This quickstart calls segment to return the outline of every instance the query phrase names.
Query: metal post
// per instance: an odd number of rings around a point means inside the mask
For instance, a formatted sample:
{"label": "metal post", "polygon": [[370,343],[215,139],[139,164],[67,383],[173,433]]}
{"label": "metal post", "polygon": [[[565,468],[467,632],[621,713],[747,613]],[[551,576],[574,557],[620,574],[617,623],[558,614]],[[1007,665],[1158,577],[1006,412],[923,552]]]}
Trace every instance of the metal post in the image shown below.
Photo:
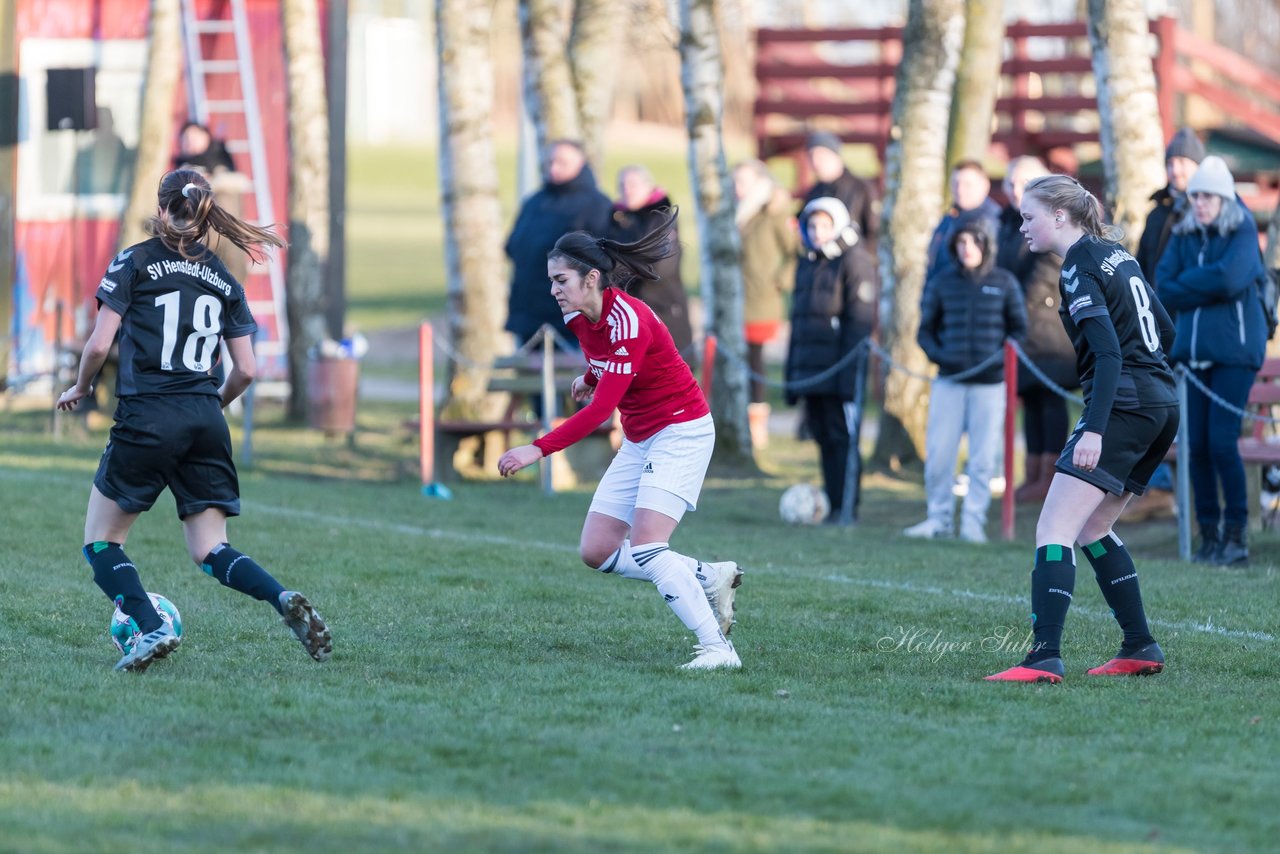
{"label": "metal post", "polygon": [[865,399],[865,382],[867,363],[867,348],[862,344],[862,349],[854,364],[855,376],[855,389],[852,418],[850,425],[850,441],[846,464],[844,499],[839,518],[841,525],[850,525],[857,522],[856,510],[859,502],[861,469],[860,441]]}
{"label": "metal post", "polygon": [[[241,465],[246,468],[253,465],[253,436],[255,412],[254,408],[256,393],[255,383],[250,383],[242,397],[243,430],[241,460]],[[261,331],[254,333],[254,343],[258,341],[261,336]]]}
{"label": "metal post", "polygon": [[[554,378],[554,333],[545,325],[539,332],[542,336],[542,348],[543,360],[542,364],[543,428],[544,435],[551,431],[555,417],[556,397]],[[544,494],[551,495],[555,492],[552,474],[552,459],[544,458],[541,462],[541,480]]]}
{"label": "metal post", "polygon": [[448,487],[436,481],[434,466],[435,460],[434,440],[435,436],[435,404],[433,328],[428,321],[420,324],[419,344],[420,348],[419,365],[419,403],[421,492],[425,496],[448,500],[453,497]]}
{"label": "metal post", "polygon": [[1184,368],[1176,371],[1179,406],[1179,423],[1177,436],[1176,479],[1178,514],[1178,537],[1179,555],[1182,560],[1189,561],[1191,556],[1191,521],[1189,469],[1189,444],[1187,423],[1188,401],[1186,372]]}
{"label": "metal post", "polygon": [[1014,473],[1013,469],[1014,451],[1014,438],[1016,427],[1017,375],[1017,357],[1011,342],[1006,341],[1004,345],[1004,380],[1006,387],[1006,393],[1004,425],[1004,449],[1003,472],[1005,480],[1005,487],[1002,499],[1002,536],[1007,541],[1013,541],[1015,533]]}

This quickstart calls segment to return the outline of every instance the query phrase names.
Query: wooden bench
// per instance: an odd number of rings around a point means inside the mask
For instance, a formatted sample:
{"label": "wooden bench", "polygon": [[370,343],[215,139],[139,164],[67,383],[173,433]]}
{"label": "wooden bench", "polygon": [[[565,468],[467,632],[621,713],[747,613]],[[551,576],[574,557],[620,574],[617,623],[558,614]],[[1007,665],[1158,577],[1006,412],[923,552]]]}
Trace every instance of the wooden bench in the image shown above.
{"label": "wooden bench", "polygon": [[[442,481],[450,481],[465,477],[496,477],[498,460],[507,449],[530,441],[542,432],[541,423],[516,420],[488,421],[437,421],[434,446],[436,477]],[[596,480],[603,474],[620,443],[620,433],[614,420],[602,424],[581,440],[551,457],[553,485],[556,489],[572,488],[584,480]],[[560,424],[564,419],[559,417],[554,423]]]}
{"label": "wooden bench", "polygon": [[[1264,466],[1280,463],[1280,435],[1273,424],[1263,421],[1249,420],[1244,424],[1248,434],[1239,439],[1239,450],[1246,467],[1247,492],[1250,505],[1250,522],[1253,527],[1269,527],[1277,512],[1261,507],[1261,471]],[[1245,408],[1248,413],[1275,418],[1275,407],[1280,406],[1280,358],[1267,358],[1260,369],[1250,390]],[[1175,442],[1165,459],[1176,464],[1177,446]]]}

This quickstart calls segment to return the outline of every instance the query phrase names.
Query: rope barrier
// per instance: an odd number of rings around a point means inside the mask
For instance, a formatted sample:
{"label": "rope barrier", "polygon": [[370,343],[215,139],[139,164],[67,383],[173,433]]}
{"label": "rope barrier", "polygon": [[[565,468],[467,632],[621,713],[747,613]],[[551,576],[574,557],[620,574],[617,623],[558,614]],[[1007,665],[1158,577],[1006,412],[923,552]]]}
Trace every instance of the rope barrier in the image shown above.
{"label": "rope barrier", "polygon": [[1190,384],[1194,386],[1212,402],[1237,416],[1248,420],[1274,424],[1280,424],[1280,419],[1251,413],[1228,402],[1205,385],[1188,367],[1179,363],[1175,368]]}

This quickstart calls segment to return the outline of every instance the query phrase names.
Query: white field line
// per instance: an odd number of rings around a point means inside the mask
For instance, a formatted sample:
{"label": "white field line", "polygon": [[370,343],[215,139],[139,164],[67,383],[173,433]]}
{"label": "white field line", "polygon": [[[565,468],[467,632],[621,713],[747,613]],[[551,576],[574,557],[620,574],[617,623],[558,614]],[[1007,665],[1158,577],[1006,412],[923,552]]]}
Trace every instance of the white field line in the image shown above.
{"label": "white field line", "polygon": [[[404,535],[530,548],[568,554],[576,554],[576,548],[562,543],[552,543],[526,538],[437,529],[360,517],[342,517],[293,508],[275,507],[253,504],[253,513],[273,514],[335,526],[352,525]],[[817,577],[792,567],[774,565],[764,572],[797,578],[823,580],[835,583],[921,595],[973,600],[1027,609],[1029,603],[1027,598],[917,584],[909,582],[857,578],[835,573]],[[1207,620],[1202,623],[1179,621],[1151,620],[1152,625],[1171,630],[1211,634],[1229,638],[1265,641],[1276,641],[1275,635],[1259,631],[1229,629]],[[1111,621],[1111,614],[1075,605],[1071,612],[1092,618]]]}
{"label": "white field line", "polygon": [[[244,506],[258,514],[283,516],[330,526],[355,525],[363,528],[410,536],[536,549],[572,555],[577,551],[573,546],[518,537],[430,528],[363,517],[336,516],[298,508],[280,507],[246,502]],[[921,595],[973,600],[1002,605],[1024,608],[1029,604],[1026,598],[881,579],[864,579],[833,573],[823,576],[814,576],[792,567],[773,566],[765,572],[794,578],[823,580],[834,583]],[[1150,621],[1153,626],[1178,631],[1196,632],[1230,638],[1273,642],[1277,638],[1268,632],[1232,629],[1217,625],[1210,618],[1203,622],[1155,620]],[[84,484],[86,477],[62,472],[40,472],[0,467],[4,481],[22,480],[44,482],[54,481],[67,484]],[[1094,619],[1111,620],[1110,614],[1075,605],[1071,612]]]}

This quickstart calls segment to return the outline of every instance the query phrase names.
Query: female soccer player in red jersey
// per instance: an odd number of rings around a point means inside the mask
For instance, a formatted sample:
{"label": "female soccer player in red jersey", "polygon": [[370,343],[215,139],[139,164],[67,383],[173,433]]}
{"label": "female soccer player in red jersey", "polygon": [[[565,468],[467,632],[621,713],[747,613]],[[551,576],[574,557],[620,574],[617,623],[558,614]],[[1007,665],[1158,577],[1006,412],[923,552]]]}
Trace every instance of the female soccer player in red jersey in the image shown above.
{"label": "female soccer player in red jersey", "polygon": [[589,369],[572,383],[573,398],[587,404],[555,429],[530,444],[509,449],[499,460],[499,472],[505,477],[585,437],[618,409],[626,439],[598,486],[581,533],[580,552],[583,562],[603,572],[652,582],[675,613],[697,637],[696,656],[682,667],[689,669],[738,668],[741,661],[726,635],[733,624],[733,598],[742,574],[734,562],[706,563],[670,550],[668,542],[686,511],[695,509],[714,444],[714,427],[706,400],[663,324],[646,304],[617,287],[633,275],[654,280],[653,265],[673,252],[674,210],[638,241],[624,244],[578,231],[561,236],[547,257],[551,291],[589,362]]}
{"label": "female soccer player in red jersey", "polygon": [[1147,675],[1163,669],[1164,655],[1149,630],[1133,561],[1112,528],[1129,498],[1142,492],[1175,437],[1179,419],[1174,378],[1165,356],[1173,340],[1173,324],[1133,257],[1115,242],[1119,230],[1103,223],[1099,201],[1072,178],[1052,174],[1027,183],[1020,207],[1023,233],[1032,252],[1049,252],[1062,257],[1060,316],[1077,355],[1077,366],[1085,397],[1084,412],[1061,455],[1036,527],[1037,554],[1031,579],[1034,645],[1020,665],[985,678],[992,681],[1061,682],[1065,672],[1060,650],[1064,621],[1074,593],[1075,570],[1074,545],[1079,542],[1094,570],[1096,580],[1124,635],[1119,653],[1107,663],[1087,671],[1092,675]]}

